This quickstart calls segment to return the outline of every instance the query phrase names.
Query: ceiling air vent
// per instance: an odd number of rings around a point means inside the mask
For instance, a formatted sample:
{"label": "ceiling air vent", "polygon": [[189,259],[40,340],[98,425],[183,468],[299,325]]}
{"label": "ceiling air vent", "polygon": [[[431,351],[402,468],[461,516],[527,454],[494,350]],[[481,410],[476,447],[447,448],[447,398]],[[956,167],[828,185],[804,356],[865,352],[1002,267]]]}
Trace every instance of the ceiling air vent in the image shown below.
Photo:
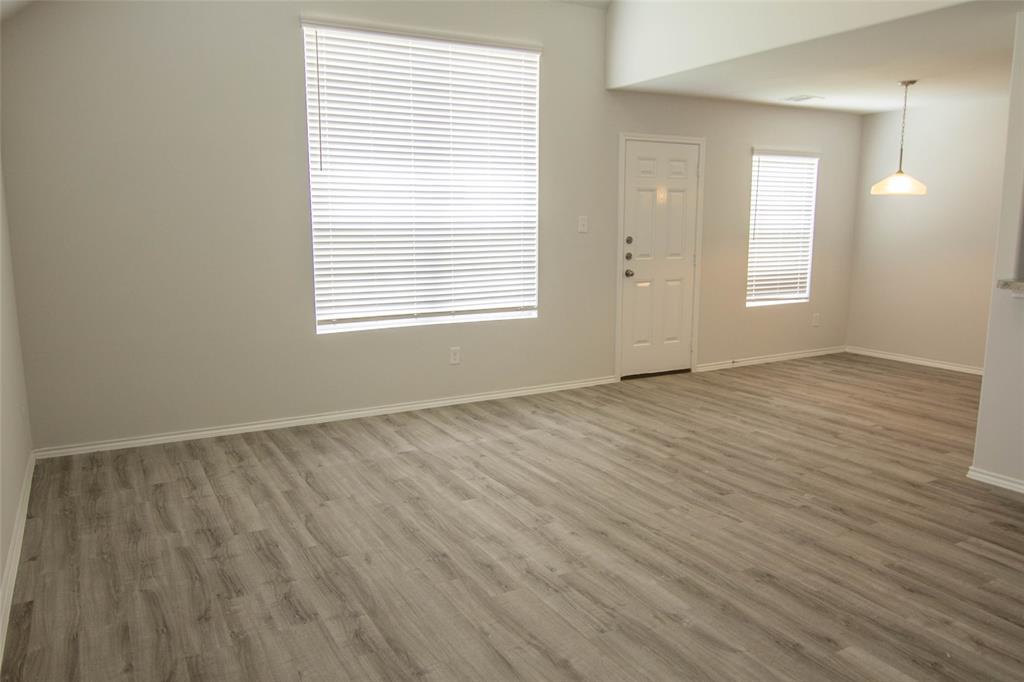
{"label": "ceiling air vent", "polygon": [[799,103],[817,100],[821,100],[825,99],[821,96],[802,94],[800,95],[796,95],[784,98],[784,101],[795,102]]}

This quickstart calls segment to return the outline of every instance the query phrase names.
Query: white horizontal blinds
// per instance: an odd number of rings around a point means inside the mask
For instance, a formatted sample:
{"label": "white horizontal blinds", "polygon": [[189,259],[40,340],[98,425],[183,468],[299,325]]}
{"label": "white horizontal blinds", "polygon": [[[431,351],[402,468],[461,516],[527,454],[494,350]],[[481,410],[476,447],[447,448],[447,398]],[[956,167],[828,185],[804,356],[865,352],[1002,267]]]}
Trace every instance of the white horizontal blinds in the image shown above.
{"label": "white horizontal blinds", "polygon": [[748,306],[809,300],[818,166],[819,158],[803,155],[761,154],[755,152],[753,159],[746,301]]}
{"label": "white horizontal blinds", "polygon": [[305,54],[316,315],[318,328],[355,328],[530,315],[537,307],[538,52],[360,31],[305,26]]}

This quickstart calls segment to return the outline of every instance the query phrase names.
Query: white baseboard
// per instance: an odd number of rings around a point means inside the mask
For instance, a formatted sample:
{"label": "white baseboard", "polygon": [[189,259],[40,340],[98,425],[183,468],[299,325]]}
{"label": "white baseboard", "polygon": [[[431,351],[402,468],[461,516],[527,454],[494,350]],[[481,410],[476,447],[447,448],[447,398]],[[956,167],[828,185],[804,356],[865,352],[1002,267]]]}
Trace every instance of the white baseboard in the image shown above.
{"label": "white baseboard", "polygon": [[967,474],[968,478],[1020,493],[1024,494],[1024,480],[1011,477],[984,470],[971,466]]}
{"label": "white baseboard", "polygon": [[709,363],[699,363],[694,367],[694,372],[703,372],[745,366],[768,363],[802,358],[813,357],[843,352],[846,348],[842,346],[830,347],[759,356]]}
{"label": "white baseboard", "polygon": [[[617,376],[605,376],[582,380],[547,384],[428,400],[397,403],[380,406],[278,419],[260,421],[126,438],[41,448],[34,450],[33,455],[37,458],[47,458],[129,448],[320,423],[415,410],[579,388],[619,381]],[[698,363],[692,370],[702,372],[847,352],[973,374],[982,374],[982,368],[909,356],[853,346],[836,346],[707,363]]]}
{"label": "white baseboard", "polygon": [[28,510],[28,505],[35,462],[34,456],[30,456],[27,463],[16,511],[14,524],[2,575],[0,579],[0,661],[2,659],[6,641],[9,618],[13,600],[15,583],[19,566]]}
{"label": "white baseboard", "polygon": [[286,418],[235,424],[217,427],[162,433],[151,435],[35,449],[33,454],[37,458],[48,458],[138,447],[244,433],[307,425],[416,410],[580,388],[620,381],[614,375],[581,380],[530,386],[507,390],[502,390],[425,400]]}
{"label": "white baseboard", "polygon": [[775,362],[844,352],[942,369],[978,375],[983,374],[983,368],[975,366],[954,363],[894,353],[855,346],[838,346],[823,348],[760,356],[708,363],[698,363],[693,370],[697,372],[713,371],[722,369]]}
{"label": "white baseboard", "polygon": [[850,353],[867,356],[948,370],[978,375],[983,374],[983,367],[960,364],[889,352],[854,346],[846,346],[845,350]]}

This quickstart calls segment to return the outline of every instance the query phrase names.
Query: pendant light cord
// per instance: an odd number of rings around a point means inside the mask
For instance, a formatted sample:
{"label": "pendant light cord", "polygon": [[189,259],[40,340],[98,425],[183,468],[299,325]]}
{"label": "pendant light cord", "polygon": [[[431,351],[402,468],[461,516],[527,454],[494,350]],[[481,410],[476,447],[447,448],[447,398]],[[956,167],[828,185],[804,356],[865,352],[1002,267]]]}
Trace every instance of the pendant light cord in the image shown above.
{"label": "pendant light cord", "polygon": [[898,173],[903,173],[902,165],[904,150],[904,143],[908,103],[908,99],[909,87],[917,81],[903,81],[901,84],[905,87],[903,109],[900,136],[900,148],[898,169]]}

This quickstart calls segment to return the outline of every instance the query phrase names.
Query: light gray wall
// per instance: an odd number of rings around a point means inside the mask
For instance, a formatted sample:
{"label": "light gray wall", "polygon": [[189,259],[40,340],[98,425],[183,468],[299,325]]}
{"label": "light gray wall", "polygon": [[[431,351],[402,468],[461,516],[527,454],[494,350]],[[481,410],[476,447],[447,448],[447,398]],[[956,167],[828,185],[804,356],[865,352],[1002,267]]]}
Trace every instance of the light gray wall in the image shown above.
{"label": "light gray wall", "polygon": [[17,512],[32,447],[26,390],[19,335],[18,314],[15,297],[5,196],[2,182],[0,182],[0,303],[0,571],[3,575],[0,581],[0,600],[4,601],[4,609],[0,609],[0,652],[6,628],[6,599],[9,593],[4,589],[14,577],[14,573],[7,570]]}
{"label": "light gray wall", "polygon": [[[977,435],[973,468],[979,472],[1000,477],[1002,485],[1015,485],[1017,490],[1024,492],[1024,299],[1011,297],[1010,292],[993,288]],[[1010,92],[1010,114],[1006,148],[1002,206],[995,267],[995,279],[1011,279],[1024,276],[1024,254],[1018,255],[1024,246],[1024,12],[1017,15],[1013,73]]]}
{"label": "light gray wall", "polygon": [[[624,130],[707,137],[703,278],[698,361],[709,362],[844,344],[860,123],[853,115],[604,91],[604,12],[565,3],[33,3],[3,24],[3,139],[25,357],[36,444],[43,447],[217,426],[606,376],[614,372],[615,295],[620,267],[617,259],[618,134]],[[540,317],[535,320],[435,326],[319,336],[314,333],[300,21],[302,11],[310,18],[542,45],[540,183]],[[746,310],[744,298],[751,145],[820,149],[822,155],[812,303]],[[462,346],[463,365],[448,366],[447,347]],[[590,215],[590,234],[576,233],[576,215]],[[822,313],[822,327],[810,327],[811,312]]]}
{"label": "light gray wall", "polygon": [[[704,186],[705,203],[699,329],[699,364],[845,345],[846,333],[859,146],[859,116],[704,99],[612,92],[605,98],[610,117],[609,136],[618,130],[653,133],[666,132],[706,138],[708,147]],[[805,303],[745,308],[752,147],[756,147],[818,151],[821,155],[812,269],[811,300]],[[812,314],[820,313],[821,327],[811,327]]]}
{"label": "light gray wall", "polygon": [[1001,202],[1003,161],[1006,147],[1007,99],[1001,98],[960,102],[909,111],[904,170],[929,186],[927,196],[870,196],[870,186],[897,169],[900,116],[898,112],[866,116],[863,121],[861,177],[857,195],[859,202],[849,320],[848,345],[978,368],[983,364],[994,254]]}

